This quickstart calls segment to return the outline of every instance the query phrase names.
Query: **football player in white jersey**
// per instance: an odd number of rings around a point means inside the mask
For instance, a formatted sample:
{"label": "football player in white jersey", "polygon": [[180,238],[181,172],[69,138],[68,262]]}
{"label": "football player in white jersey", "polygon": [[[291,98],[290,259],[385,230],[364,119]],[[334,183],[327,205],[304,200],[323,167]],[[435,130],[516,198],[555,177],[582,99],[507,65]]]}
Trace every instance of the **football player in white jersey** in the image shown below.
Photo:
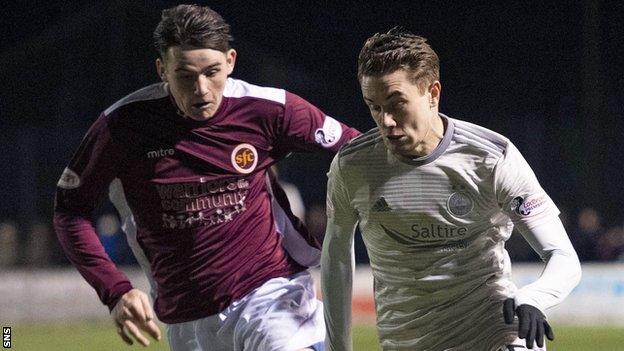
{"label": "football player in white jersey", "polygon": [[[322,255],[322,287],[327,334],[326,347],[330,350],[351,351],[351,304],[354,228],[359,225],[371,262],[379,339],[383,350],[458,351],[545,350],[545,337],[552,340],[554,336],[545,316],[546,310],[562,301],[579,282],[581,274],[580,263],[558,216],[559,210],[541,187],[527,162],[508,139],[488,129],[441,114],[438,110],[441,93],[438,58],[424,38],[393,28],[386,33],[378,33],[367,40],[359,55],[358,74],[363,96],[377,127],[346,145],[334,159],[329,174],[327,204],[328,222]],[[546,264],[541,276],[528,286],[516,287],[511,281],[510,259],[503,245],[515,226]]]}

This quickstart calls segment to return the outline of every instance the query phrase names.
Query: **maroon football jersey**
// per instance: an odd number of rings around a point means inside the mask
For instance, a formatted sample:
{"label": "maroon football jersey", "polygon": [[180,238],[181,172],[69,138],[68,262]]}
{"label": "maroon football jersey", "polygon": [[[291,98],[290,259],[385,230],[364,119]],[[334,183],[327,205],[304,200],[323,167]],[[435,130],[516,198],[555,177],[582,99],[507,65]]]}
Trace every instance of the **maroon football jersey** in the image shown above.
{"label": "maroon football jersey", "polygon": [[[106,110],[91,127],[59,181],[55,209],[55,229],[67,256],[85,278],[96,290],[102,302],[112,308],[123,294],[133,287],[107,256],[92,226],[91,213],[113,179],[120,179],[125,199],[136,223],[136,242],[149,267],[156,291],[155,310],[160,320],[170,323],[189,321],[217,313],[271,278],[287,276],[305,269],[319,252],[319,241],[309,236],[293,217],[281,190],[270,173],[270,166],[294,151],[324,150],[333,153],[359,133],[330,117],[300,97],[280,89],[259,87],[234,79],[228,79],[221,104],[213,117],[201,122],[181,116],[164,83],[154,84],[129,95]],[[284,246],[287,230],[300,234],[300,240]],[[313,254],[303,252],[301,260],[285,246],[300,250],[315,250]]]}

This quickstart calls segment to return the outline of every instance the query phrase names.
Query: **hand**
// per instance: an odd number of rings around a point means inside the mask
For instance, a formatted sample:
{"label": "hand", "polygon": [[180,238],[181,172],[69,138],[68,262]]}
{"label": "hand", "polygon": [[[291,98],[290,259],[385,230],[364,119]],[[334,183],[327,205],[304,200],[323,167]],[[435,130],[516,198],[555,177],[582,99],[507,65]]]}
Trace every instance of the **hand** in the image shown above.
{"label": "hand", "polygon": [[509,298],[504,301],[503,311],[505,322],[508,324],[512,324],[514,320],[514,314],[518,315],[519,323],[518,337],[522,339],[526,339],[526,346],[531,349],[535,340],[538,347],[544,347],[544,334],[550,341],[554,340],[554,334],[543,313],[536,307],[527,304],[523,304],[515,308],[515,299]]}
{"label": "hand", "polygon": [[117,332],[124,342],[129,345],[133,345],[133,341],[127,333],[128,333],[137,341],[144,346],[148,346],[151,342],[143,335],[141,331],[145,331],[156,340],[160,341],[161,337],[161,333],[159,328],[153,320],[153,311],[147,295],[139,289],[132,289],[123,295],[110,313],[117,327]]}

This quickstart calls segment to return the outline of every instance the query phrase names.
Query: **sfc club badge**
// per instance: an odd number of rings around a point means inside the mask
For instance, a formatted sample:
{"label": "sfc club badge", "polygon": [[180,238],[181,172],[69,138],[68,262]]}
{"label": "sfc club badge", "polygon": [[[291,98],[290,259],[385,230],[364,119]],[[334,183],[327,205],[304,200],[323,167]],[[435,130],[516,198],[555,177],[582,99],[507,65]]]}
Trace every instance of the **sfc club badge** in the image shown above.
{"label": "sfc club badge", "polygon": [[246,143],[242,144],[239,144],[233,151],[231,155],[231,162],[233,167],[240,173],[244,174],[248,174],[252,172],[255,168],[257,164],[258,160],[258,154],[254,146]]}

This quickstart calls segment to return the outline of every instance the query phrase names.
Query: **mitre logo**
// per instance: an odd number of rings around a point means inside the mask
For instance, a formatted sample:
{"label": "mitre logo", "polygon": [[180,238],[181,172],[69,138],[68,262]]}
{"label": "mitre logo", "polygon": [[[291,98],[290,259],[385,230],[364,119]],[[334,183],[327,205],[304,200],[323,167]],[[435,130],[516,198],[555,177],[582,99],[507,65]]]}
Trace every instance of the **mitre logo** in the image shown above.
{"label": "mitre logo", "polygon": [[255,168],[257,164],[258,160],[258,154],[254,146],[245,143],[243,144],[239,144],[233,151],[231,155],[231,162],[233,167],[240,173],[244,174],[248,174],[252,172]]}
{"label": "mitre logo", "polygon": [[157,158],[174,155],[175,152],[174,149],[161,149],[157,150],[149,151],[147,153],[147,158],[151,159],[153,158]]}

